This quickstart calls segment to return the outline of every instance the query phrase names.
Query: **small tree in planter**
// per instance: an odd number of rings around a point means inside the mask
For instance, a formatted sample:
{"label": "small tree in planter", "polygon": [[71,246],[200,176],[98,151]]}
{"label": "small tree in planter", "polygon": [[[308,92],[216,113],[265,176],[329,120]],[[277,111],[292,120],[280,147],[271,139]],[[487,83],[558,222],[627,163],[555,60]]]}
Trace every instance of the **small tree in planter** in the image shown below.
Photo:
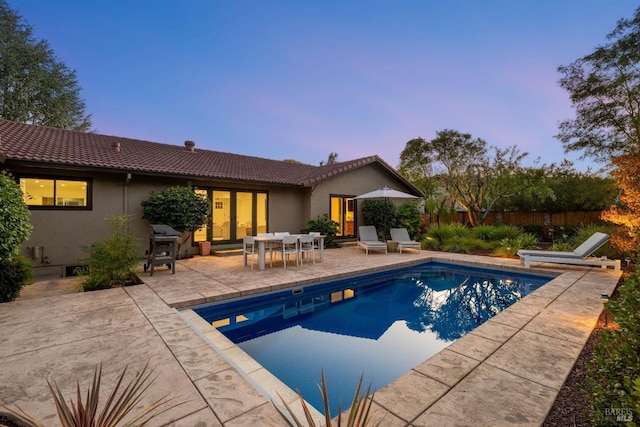
{"label": "small tree in planter", "polygon": [[[169,226],[182,234],[191,233],[199,229],[208,222],[209,217],[211,210],[211,204],[205,195],[195,193],[193,186],[189,184],[186,186],[176,186],[167,188],[159,193],[151,192],[148,200],[142,201],[143,215],[142,219],[146,219],[153,224],[164,224]],[[179,257],[181,245],[188,239],[189,235],[185,235],[178,247],[178,255]]]}

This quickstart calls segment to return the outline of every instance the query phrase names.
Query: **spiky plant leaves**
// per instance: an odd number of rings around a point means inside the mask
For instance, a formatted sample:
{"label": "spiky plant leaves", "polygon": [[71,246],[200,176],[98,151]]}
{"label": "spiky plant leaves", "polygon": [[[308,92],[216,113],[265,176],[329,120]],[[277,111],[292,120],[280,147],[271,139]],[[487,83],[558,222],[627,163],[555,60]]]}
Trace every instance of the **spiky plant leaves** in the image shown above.
{"label": "spiky plant leaves", "polygon": [[[103,408],[99,411],[99,402],[100,386],[102,375],[102,363],[96,368],[91,386],[87,390],[84,402],[79,381],[77,381],[76,392],[76,402],[71,400],[68,405],[56,382],[46,380],[55,403],[57,413],[62,427],[117,427],[121,422],[123,426],[147,426],[151,420],[168,411],[187,402],[186,401],[174,403],[175,398],[169,398],[168,394],[152,402],[131,416],[129,416],[142,400],[151,385],[158,377],[154,373],[155,369],[150,369],[148,360],[142,370],[133,376],[131,380],[120,393],[119,393],[129,366],[124,369]],[[1,404],[0,406],[10,415],[18,419],[18,422],[27,427],[45,427],[40,423],[16,405],[18,412]],[[127,422],[123,421],[128,417]]]}
{"label": "spiky plant leaves", "polygon": [[[361,376],[356,389],[348,415],[347,413],[346,427],[367,427],[373,422],[375,411],[371,413],[371,408],[375,392],[371,393],[371,385],[367,388],[366,393],[361,394],[363,377]],[[300,391],[298,391],[303,411],[307,422],[303,423],[297,418],[292,409],[286,402],[279,393],[277,393],[286,411],[282,410],[273,400],[272,403],[281,416],[290,427],[319,427],[313,419],[311,412]],[[321,372],[321,383],[320,387],[323,400],[323,404],[325,417],[325,427],[333,427],[334,425],[330,411],[329,398],[323,369]],[[335,427],[342,427],[342,407],[340,402]],[[373,425],[376,426],[381,425],[382,419]]]}
{"label": "spiky plant leaves", "polygon": [[2,408],[4,412],[0,412],[0,414],[6,418],[13,423],[22,427],[46,427],[33,417],[24,411],[20,406],[16,405],[17,411],[8,407],[4,405],[0,404],[0,408]]}

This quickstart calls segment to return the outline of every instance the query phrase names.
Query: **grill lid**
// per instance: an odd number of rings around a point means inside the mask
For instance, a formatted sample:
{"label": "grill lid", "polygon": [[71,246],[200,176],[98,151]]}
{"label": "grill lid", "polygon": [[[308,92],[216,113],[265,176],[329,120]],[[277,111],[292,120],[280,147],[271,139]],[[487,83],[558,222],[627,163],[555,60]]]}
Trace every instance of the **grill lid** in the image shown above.
{"label": "grill lid", "polygon": [[157,225],[151,225],[152,234],[158,236],[158,235],[169,236],[180,236],[180,233],[169,226],[167,225],[159,224],[155,224]]}

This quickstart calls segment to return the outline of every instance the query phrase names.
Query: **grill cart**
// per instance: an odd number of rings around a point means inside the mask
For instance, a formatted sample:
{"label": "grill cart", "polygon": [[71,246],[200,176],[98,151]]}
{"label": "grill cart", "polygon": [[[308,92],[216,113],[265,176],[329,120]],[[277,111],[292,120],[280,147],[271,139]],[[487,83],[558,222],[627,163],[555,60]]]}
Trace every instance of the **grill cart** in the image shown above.
{"label": "grill cart", "polygon": [[151,225],[150,230],[149,249],[147,252],[147,261],[144,265],[144,271],[150,270],[150,275],[153,276],[154,272],[155,265],[165,265],[172,270],[172,274],[175,274],[175,264],[179,241],[180,237],[180,233],[167,225]]}

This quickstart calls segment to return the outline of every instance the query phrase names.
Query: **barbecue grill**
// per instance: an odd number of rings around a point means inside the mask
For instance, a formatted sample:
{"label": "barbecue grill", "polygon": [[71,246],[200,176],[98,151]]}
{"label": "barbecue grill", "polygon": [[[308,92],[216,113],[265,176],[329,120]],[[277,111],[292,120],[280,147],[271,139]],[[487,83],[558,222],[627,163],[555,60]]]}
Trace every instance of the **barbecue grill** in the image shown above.
{"label": "barbecue grill", "polygon": [[172,270],[172,274],[175,274],[175,264],[179,241],[180,237],[180,233],[167,225],[151,225],[150,230],[149,248],[147,252],[147,261],[144,265],[144,271],[150,270],[150,275],[153,276],[154,272],[155,265],[165,265]]}

